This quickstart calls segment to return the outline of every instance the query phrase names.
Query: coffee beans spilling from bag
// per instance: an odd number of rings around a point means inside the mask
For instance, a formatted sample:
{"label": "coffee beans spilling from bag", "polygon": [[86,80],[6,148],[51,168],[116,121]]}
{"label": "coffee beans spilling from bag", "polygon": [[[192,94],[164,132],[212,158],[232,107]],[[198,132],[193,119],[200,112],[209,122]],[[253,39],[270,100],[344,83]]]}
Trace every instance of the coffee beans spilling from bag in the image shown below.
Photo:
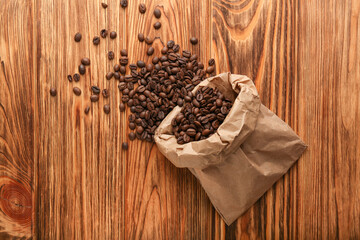
{"label": "coffee beans spilling from bag", "polygon": [[172,121],[173,133],[177,139],[177,144],[182,144],[205,139],[215,133],[216,131],[223,122],[232,107],[232,102],[226,99],[222,93],[216,88],[204,87],[200,87],[196,92],[194,97],[192,93],[188,93],[187,101],[181,111]]}

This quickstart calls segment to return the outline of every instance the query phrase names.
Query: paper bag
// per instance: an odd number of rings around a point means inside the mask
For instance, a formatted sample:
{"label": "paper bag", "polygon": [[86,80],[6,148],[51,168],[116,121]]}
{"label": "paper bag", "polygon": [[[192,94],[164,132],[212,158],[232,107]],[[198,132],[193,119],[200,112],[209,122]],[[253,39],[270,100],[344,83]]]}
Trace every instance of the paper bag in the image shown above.
{"label": "paper bag", "polygon": [[290,127],[262,104],[252,80],[245,76],[227,73],[223,73],[214,77],[206,79],[194,89],[193,94],[199,86],[217,87],[223,93],[225,97],[233,101],[233,107],[217,131],[207,139],[187,143],[182,145],[178,144],[172,132],[171,120],[181,111],[180,107],[174,108],[160,124],[155,133],[155,140],[160,151],[167,158],[176,166],[182,168],[187,167],[199,180],[213,205],[228,225],[233,222],[262,196],[294,163],[301,155],[306,148],[306,146]]}

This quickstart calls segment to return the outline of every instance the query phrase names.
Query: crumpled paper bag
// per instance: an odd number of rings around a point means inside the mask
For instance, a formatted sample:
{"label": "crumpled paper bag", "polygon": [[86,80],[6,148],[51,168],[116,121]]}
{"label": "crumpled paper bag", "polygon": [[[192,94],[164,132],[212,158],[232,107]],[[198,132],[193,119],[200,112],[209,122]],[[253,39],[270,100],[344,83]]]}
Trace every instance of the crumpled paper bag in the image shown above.
{"label": "crumpled paper bag", "polygon": [[194,94],[199,86],[217,87],[223,93],[225,97],[233,101],[233,107],[217,131],[207,139],[192,142],[181,145],[177,143],[176,139],[172,132],[171,120],[180,112],[181,107],[175,107],[160,124],[155,133],[155,140],[160,152],[176,166],[182,168],[187,167],[199,180],[213,205],[224,220],[229,225],[233,222],[261,197],[297,160],[306,148],[306,146],[290,127],[260,102],[259,96],[252,80],[245,76],[228,73],[223,73],[213,77],[209,78],[200,83],[193,91]]}

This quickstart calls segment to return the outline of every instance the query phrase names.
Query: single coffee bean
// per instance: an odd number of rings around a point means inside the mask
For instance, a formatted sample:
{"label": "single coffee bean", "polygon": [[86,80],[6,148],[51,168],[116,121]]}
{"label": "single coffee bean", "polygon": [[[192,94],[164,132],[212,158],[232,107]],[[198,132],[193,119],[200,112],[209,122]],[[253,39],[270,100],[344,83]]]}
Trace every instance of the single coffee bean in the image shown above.
{"label": "single coffee bean", "polygon": [[102,38],[106,38],[106,37],[108,33],[109,32],[105,29],[103,29],[100,31],[100,35]]}
{"label": "single coffee bean", "polygon": [[152,71],[154,67],[153,64],[147,64],[146,66],[146,70],[149,72],[151,72]]}
{"label": "single coffee bean", "polygon": [[108,58],[109,60],[113,60],[115,56],[115,55],[113,51],[109,51],[108,54]]}
{"label": "single coffee bean", "polygon": [[149,56],[153,54],[154,52],[154,48],[153,47],[149,47],[147,51],[147,55]]}
{"label": "single coffee bean", "polygon": [[161,27],[161,23],[159,22],[155,22],[157,23],[154,23],[153,27],[157,30],[158,29]]}
{"label": "single coffee bean", "polygon": [[190,40],[191,44],[196,45],[198,43],[198,39],[194,37],[191,37]]}
{"label": "single coffee bean", "polygon": [[154,10],[154,15],[156,18],[160,18],[161,16],[161,12],[158,8]]}
{"label": "single coffee bean", "polygon": [[208,72],[209,74],[214,72],[214,66],[209,66],[206,70],[207,74]]}
{"label": "single coffee bean", "polygon": [[145,43],[149,45],[151,45],[153,43],[153,39],[149,36],[148,35],[145,39]]}
{"label": "single coffee bean", "polygon": [[175,53],[176,53],[180,50],[180,46],[177,44],[176,43],[173,47],[174,54]]}
{"label": "single coffee bean", "polygon": [[130,132],[128,135],[130,140],[133,141],[135,138],[136,137],[134,132]]}
{"label": "single coffee bean", "polygon": [[128,63],[128,57],[122,56],[119,61],[120,63],[120,65],[126,66]]}
{"label": "single coffee bean", "polygon": [[216,99],[216,106],[221,107],[223,103],[221,99],[219,98],[220,99]]}
{"label": "single coffee bean", "polygon": [[120,71],[120,65],[119,64],[115,64],[113,68],[114,72],[116,72]]}
{"label": "single coffee bean", "polygon": [[137,65],[140,69],[141,68],[145,67],[145,62],[140,60],[138,62],[137,60]]}
{"label": "single coffee bean", "polygon": [[84,110],[85,114],[88,114],[90,110],[90,106],[87,106]]}
{"label": "single coffee bean", "polygon": [[209,66],[213,66],[215,63],[215,61],[212,57],[210,60],[209,58],[208,64]]}
{"label": "single coffee bean", "polygon": [[124,150],[128,150],[128,143],[127,142],[123,142],[122,145],[122,149]]}
{"label": "single coffee bean", "polygon": [[83,75],[86,73],[86,69],[84,65],[82,64],[80,64],[78,68],[80,74]]}
{"label": "single coffee bean", "polygon": [[140,33],[138,35],[138,39],[141,43],[142,42],[145,40],[144,34]]}
{"label": "single coffee bean", "polygon": [[106,75],[106,79],[109,80],[114,76],[114,73],[112,72],[108,72]]}
{"label": "single coffee bean", "polygon": [[110,37],[111,39],[115,39],[117,37],[117,33],[115,31],[111,31],[110,33]]}
{"label": "single coffee bean", "polygon": [[86,57],[85,57],[81,59],[81,63],[86,66],[90,65],[90,59]]}
{"label": "single coffee bean", "polygon": [[75,42],[80,42],[80,41],[82,38],[82,36],[80,32],[77,32],[74,37]]}
{"label": "single coffee bean", "polygon": [[128,54],[128,53],[126,49],[122,49],[120,52],[121,56],[126,56],[127,58]]}
{"label": "single coffee bean", "polygon": [[119,80],[120,78],[120,73],[118,72],[114,72],[114,74],[113,75],[116,80]]}
{"label": "single coffee bean", "polygon": [[137,69],[137,65],[135,64],[130,64],[129,67],[131,70],[136,70]]}
{"label": "single coffee bean", "polygon": [[93,39],[93,43],[94,45],[98,45],[100,42],[100,38],[97,36],[96,35]]}
{"label": "single coffee bean", "polygon": [[136,132],[140,134],[144,131],[143,127],[142,126],[138,126],[136,129]]}
{"label": "single coffee bean", "polygon": [[146,5],[144,3],[140,3],[139,6],[139,11],[142,15],[143,14],[146,12]]}
{"label": "single coffee bean", "polygon": [[128,5],[128,0],[121,0],[120,3],[120,4],[122,8],[126,8]]}
{"label": "single coffee bean", "polygon": [[104,98],[108,98],[110,94],[110,91],[107,89],[103,89],[102,94]]}
{"label": "single coffee bean", "polygon": [[109,104],[105,104],[107,105],[104,105],[103,109],[105,113],[105,114],[109,114],[110,112],[110,108]]}
{"label": "single coffee bean", "polygon": [[174,47],[175,43],[173,40],[171,40],[167,42],[167,47],[168,49],[172,49]]}
{"label": "single coffee bean", "polygon": [[71,81],[72,83],[73,79],[71,75],[67,75],[67,78],[70,83]]}
{"label": "single coffee bean", "polygon": [[95,95],[91,95],[90,98],[91,102],[97,102],[99,100],[99,96],[94,94]]}
{"label": "single coffee bean", "polygon": [[105,3],[101,3],[102,7],[105,9],[109,6]]}
{"label": "single coffee bean", "polygon": [[157,56],[153,58],[152,61],[153,64],[157,64],[159,62],[159,58]]}
{"label": "single coffee bean", "polygon": [[126,67],[122,66],[120,68],[120,72],[121,74],[125,74],[126,72]]}
{"label": "single coffee bean", "polygon": [[202,132],[203,137],[204,136],[208,136],[210,134],[210,130],[208,129],[204,129]]}
{"label": "single coffee bean", "polygon": [[57,90],[54,88],[50,88],[50,95],[54,97],[55,96],[57,95]]}
{"label": "single coffee bean", "polygon": [[74,87],[73,90],[74,94],[78,96],[82,95],[81,94],[81,89],[77,87]]}
{"label": "single coffee bean", "polygon": [[76,72],[73,76],[74,81],[77,82],[80,80],[80,75],[77,73]]}
{"label": "single coffee bean", "polygon": [[125,104],[121,103],[120,102],[119,107],[120,112],[124,112],[125,110]]}
{"label": "single coffee bean", "polygon": [[136,128],[136,124],[132,122],[129,123],[129,127],[132,131],[133,130]]}
{"label": "single coffee bean", "polygon": [[198,67],[199,69],[203,69],[204,68],[204,64],[202,62],[198,62]]}

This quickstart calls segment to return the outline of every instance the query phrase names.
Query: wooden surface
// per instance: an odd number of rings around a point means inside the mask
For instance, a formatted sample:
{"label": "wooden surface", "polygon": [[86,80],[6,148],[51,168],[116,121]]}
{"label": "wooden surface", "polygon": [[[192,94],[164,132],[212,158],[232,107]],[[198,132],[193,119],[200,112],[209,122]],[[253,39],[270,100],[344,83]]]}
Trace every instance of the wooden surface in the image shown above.
{"label": "wooden surface", "polygon": [[[102,9],[99,1],[0,0],[0,238],[73,239],[245,239],[283,238],[302,239],[326,238],[353,239],[360,238],[360,147],[358,123],[360,119],[360,40],[360,1],[320,1],[258,0],[146,1],[147,11],[143,16],[138,13],[138,0],[131,1],[126,11],[119,6],[119,1],[107,0],[109,6],[106,10]],[[176,168],[161,155],[153,143],[131,142],[128,152],[121,151],[121,143],[127,139],[127,116],[117,110],[120,97],[114,80],[106,81],[104,75],[113,66],[106,57],[106,51],[113,50],[117,60],[121,48],[128,48],[131,63],[141,58],[147,61],[145,43],[139,43],[136,38],[138,32],[160,37],[164,41],[172,39],[196,53],[205,63],[211,56],[216,59],[217,72],[228,71],[247,75],[254,80],[261,97],[262,102],[293,128],[309,147],[297,163],[262,198],[231,226],[226,226],[214,209],[197,181],[188,170]],[[92,105],[89,115],[84,115],[84,109],[89,103],[89,86],[94,84],[111,89],[111,98]],[[76,72],[81,57],[89,56],[93,63],[79,83],[68,83],[65,75]],[[91,40],[103,28],[118,31],[117,40],[101,39],[100,46],[94,47]],[[156,32],[152,27],[155,20],[151,13],[155,7],[160,7],[162,28]],[[83,32],[83,40],[77,45],[72,38],[77,31]],[[190,36],[199,37],[199,44],[193,48],[188,41]],[[72,93],[72,86],[79,86],[84,92],[78,97]],[[111,114],[105,115],[101,109],[106,102],[111,105]],[[58,95],[53,99],[49,94],[50,87],[57,87]],[[153,43],[157,54],[162,46],[159,39]]]}

